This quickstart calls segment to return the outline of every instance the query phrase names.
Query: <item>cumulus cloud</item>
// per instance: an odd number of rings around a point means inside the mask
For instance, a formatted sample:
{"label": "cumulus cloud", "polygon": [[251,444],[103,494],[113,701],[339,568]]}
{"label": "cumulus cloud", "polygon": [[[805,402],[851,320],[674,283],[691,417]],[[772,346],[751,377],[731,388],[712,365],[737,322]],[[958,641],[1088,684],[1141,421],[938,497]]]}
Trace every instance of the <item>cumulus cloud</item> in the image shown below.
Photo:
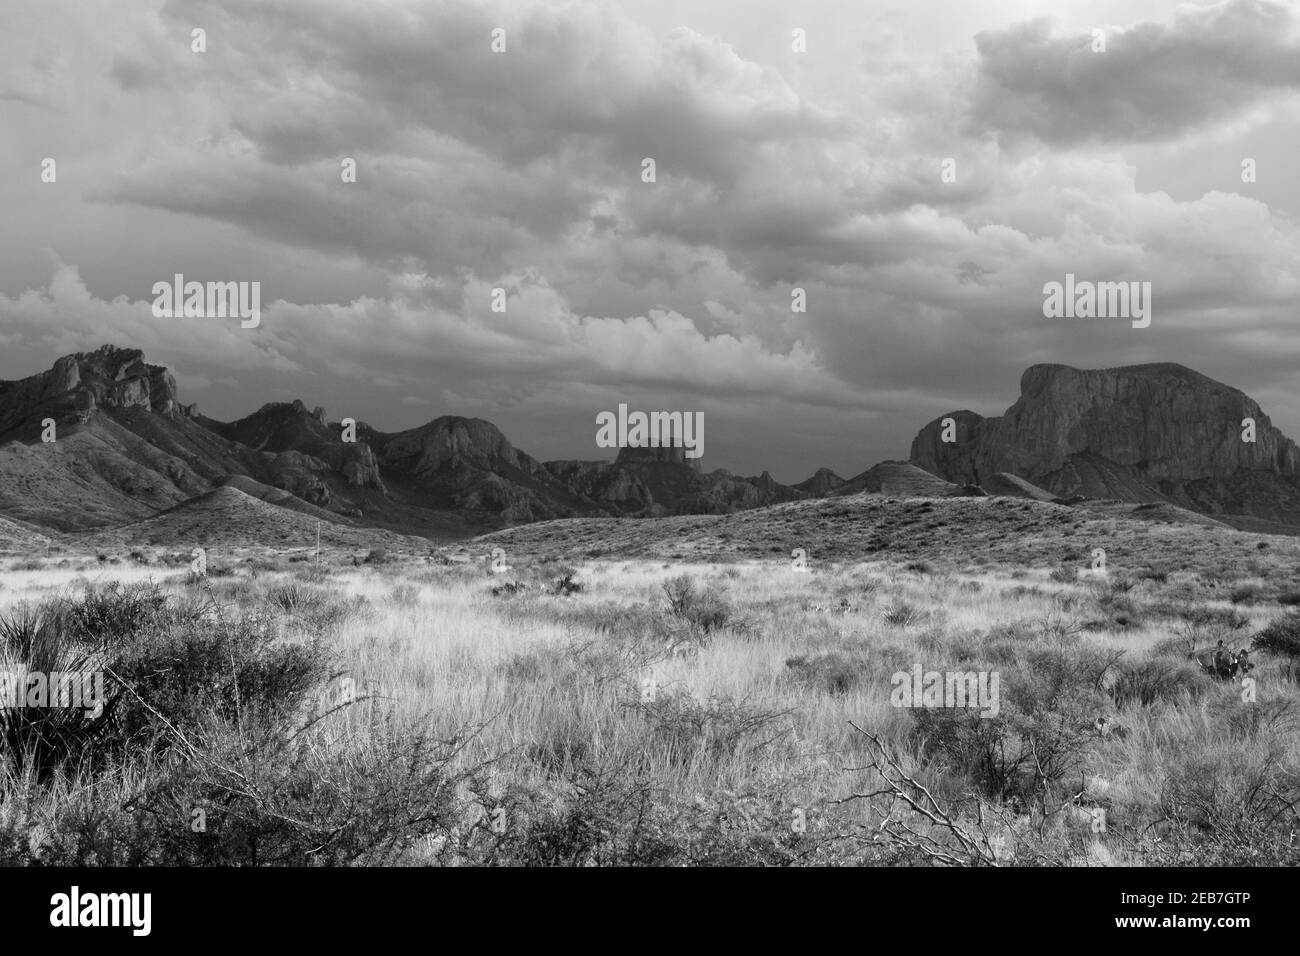
{"label": "cumulus cloud", "polygon": [[1136,142],[1173,139],[1206,123],[1239,116],[1270,95],[1300,90],[1300,33],[1294,13],[1286,5],[1260,0],[1227,0],[1207,6],[1179,8],[1169,23],[1144,23],[1126,27],[1104,28],[1104,51],[1095,51],[1092,31],[1055,34],[1046,18],[978,34],[979,79],[968,123],[971,132],[989,129],[1012,135],[1028,134],[1052,144],[1074,144],[1091,141]]}
{"label": "cumulus cloud", "polygon": [[[0,202],[16,227],[0,238],[0,375],[29,374],[66,352],[110,342],[144,348],[152,361],[173,365],[207,411],[229,418],[248,413],[247,401],[297,398],[395,430],[450,412],[488,418],[539,457],[591,457],[591,415],[620,401],[709,411],[713,462],[796,481],[824,463],[851,474],[882,457],[903,455],[918,425],[948,408],[1004,409],[1025,365],[1045,360],[1096,366],[1179,360],[1248,390],[1282,396],[1297,351],[1290,314],[1300,279],[1297,221],[1237,178],[1236,158],[1205,192],[1176,199],[1134,165],[1139,144],[1200,137],[1262,150],[1265,129],[1280,150],[1260,168],[1275,171],[1292,155],[1278,121],[1296,106],[1295,22],[1286,7],[1259,1],[1176,7],[1147,22],[1107,26],[1107,53],[1093,54],[1089,29],[1019,18],[1026,4],[996,4],[956,51],[891,20],[888,33],[842,44],[880,54],[829,63],[763,55],[747,25],[736,41],[698,26],[651,28],[635,3],[226,1],[182,0],[124,8],[121,18],[92,29],[65,0],[49,0],[36,12],[70,37],[1,58],[0,93],[22,103],[0,153],[18,169],[32,154],[60,156],[58,186],[27,176],[0,180]],[[1051,322],[1042,316],[1042,285],[1065,276],[1152,281],[1156,317],[1144,334],[1123,324]],[[152,318],[146,292],[177,271],[192,279],[262,281],[263,325]],[[875,20],[808,21],[816,52],[833,32],[870,34]],[[189,52],[191,27],[208,30],[208,54]],[[52,269],[13,237],[60,254]],[[1269,413],[1300,426],[1300,400]],[[491,29],[507,30],[507,53],[490,52]],[[1219,163],[1211,151],[1187,150],[1187,164]],[[641,182],[641,159],[656,159],[657,182]],[[357,160],[357,182],[341,181],[343,158]],[[808,311],[791,311],[792,288],[806,291]],[[507,312],[490,309],[495,288],[506,292]],[[1284,182],[1268,195],[1296,198]]]}

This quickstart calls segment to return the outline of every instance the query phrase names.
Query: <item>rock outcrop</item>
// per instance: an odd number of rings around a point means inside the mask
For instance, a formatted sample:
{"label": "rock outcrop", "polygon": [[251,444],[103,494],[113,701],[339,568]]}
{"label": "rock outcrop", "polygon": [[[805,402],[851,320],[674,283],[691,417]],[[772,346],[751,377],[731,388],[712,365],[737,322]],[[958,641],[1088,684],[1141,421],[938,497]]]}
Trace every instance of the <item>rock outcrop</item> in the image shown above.
{"label": "rock outcrop", "polygon": [[176,418],[190,418],[196,414],[195,406],[179,403],[175,378],[165,367],[146,364],[142,351],[106,345],[92,352],[75,353],[58,359],[50,370],[16,382],[0,382],[0,433],[12,430],[33,419],[45,416],[59,421],[86,424],[100,408],[141,409]]}
{"label": "rock outcrop", "polygon": [[822,497],[837,489],[845,484],[845,480],[828,468],[821,467],[811,477],[795,484],[791,487],[815,497]]}
{"label": "rock outcrop", "polygon": [[596,503],[607,513],[640,517],[686,514],[720,514],[808,497],[805,493],[779,483],[766,471],[757,477],[739,477],[722,468],[706,474],[701,471],[698,459],[685,459],[682,448],[627,448],[621,450],[613,462],[589,461],[551,461],[545,466],[575,494]]}
{"label": "rock outcrop", "polygon": [[[1007,472],[1059,497],[1113,498],[1137,502],[1166,501],[1201,512],[1249,515],[1300,524],[1300,448],[1273,426],[1256,402],[1240,391],[1180,365],[1167,363],[1085,371],[1061,365],[1035,365],[1022,374],[1020,398],[1000,417],[986,418],[969,411],[955,411],[927,424],[912,442],[911,462],[954,483],[982,485]],[[1255,423],[1255,441],[1243,441],[1243,419]],[[943,442],[946,418],[955,424],[955,441]]]}

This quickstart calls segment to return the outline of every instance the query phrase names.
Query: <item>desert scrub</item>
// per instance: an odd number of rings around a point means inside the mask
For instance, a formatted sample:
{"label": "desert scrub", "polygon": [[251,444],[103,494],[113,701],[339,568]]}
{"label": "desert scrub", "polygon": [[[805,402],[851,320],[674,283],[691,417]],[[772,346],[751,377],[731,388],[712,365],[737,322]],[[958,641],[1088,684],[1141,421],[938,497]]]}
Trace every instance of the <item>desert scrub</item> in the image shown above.
{"label": "desert scrub", "polygon": [[720,630],[731,620],[733,612],[722,593],[711,585],[701,590],[689,575],[681,575],[664,582],[662,589],[670,614],[706,634]]}
{"label": "desert scrub", "polygon": [[1112,669],[1112,680],[1106,690],[1117,707],[1136,706],[1151,707],[1157,704],[1176,704],[1199,699],[1211,688],[1211,681],[1200,668],[1188,661],[1172,661],[1156,658],[1119,661]]}
{"label": "desert scrub", "polygon": [[447,835],[456,816],[456,784],[468,771],[451,769],[450,763],[464,741],[433,741],[425,732],[374,713],[361,725],[365,746],[322,725],[250,729],[237,723],[211,722],[188,736],[187,759],[160,764],[143,760],[126,762],[120,774],[76,777],[54,792],[34,786],[30,779],[0,773],[0,786],[10,798],[0,805],[0,865],[215,866],[299,866],[390,865],[407,860],[421,840]]}
{"label": "desert scrub", "polygon": [[[107,701],[98,716],[67,708],[6,709],[0,748],[0,864],[83,865],[382,865],[406,860],[418,842],[449,829],[457,780],[473,768],[450,769],[466,739],[434,740],[417,720],[397,721],[365,698],[337,703],[324,695],[326,682],[338,674],[331,655],[320,643],[290,644],[278,641],[265,613],[231,614],[210,601],[201,612],[158,609],[146,595],[139,615],[130,612],[132,597],[115,592],[92,594],[71,607],[65,599],[29,606],[0,620],[5,663],[35,669],[102,669]],[[193,826],[195,810],[202,812],[203,826]]]}
{"label": "desert scrub", "polygon": [[831,652],[815,656],[798,655],[788,658],[785,662],[787,679],[802,687],[834,696],[846,694],[867,682],[873,676],[868,657],[837,652]]}
{"label": "desert scrub", "polygon": [[1285,751],[1274,741],[1244,746],[1235,742],[1195,751],[1180,751],[1169,754],[1165,761],[1165,777],[1158,805],[1164,817],[1174,823],[1182,835],[1177,847],[1186,855],[1177,862],[1195,862],[1199,865],[1296,865],[1300,860],[1300,851],[1289,837],[1295,827],[1294,808],[1300,800],[1300,774],[1285,758]]}
{"label": "desert scrub", "polygon": [[314,586],[297,583],[291,583],[272,588],[267,594],[267,603],[280,613],[291,617],[317,631],[335,626],[354,614],[358,613],[362,606],[359,600],[345,602],[334,598],[330,592]]}
{"label": "desert scrub", "polygon": [[924,613],[914,605],[904,601],[892,601],[881,610],[881,617],[884,622],[893,627],[905,628],[921,622],[924,618]]}
{"label": "desert scrub", "polygon": [[724,760],[760,761],[768,750],[781,741],[789,741],[789,711],[768,709],[748,702],[725,697],[700,700],[684,690],[659,692],[651,701],[642,700],[636,705],[648,728],[646,747],[672,764],[699,766],[712,766]]}
{"label": "desert scrub", "polygon": [[1001,673],[1001,698],[997,715],[984,715],[970,708],[912,708],[915,742],[928,758],[937,788],[955,798],[967,787],[998,803],[1011,802],[1020,807],[1057,800],[1061,787],[1077,779],[1093,743],[1087,728],[1096,714],[1103,712],[1103,699],[1098,687],[1109,661],[1099,653],[1060,648],[1031,649],[1021,667]]}
{"label": "desert scrub", "polygon": [[[52,676],[59,673],[74,675],[74,692],[80,693],[87,707],[50,706],[26,706],[30,696],[24,683],[16,685],[24,691],[20,706],[11,707],[6,699],[0,707],[0,771],[29,776],[42,783],[65,765],[81,763],[99,751],[111,729],[111,705],[94,714],[95,699],[102,702],[104,654],[69,629],[67,611],[58,601],[20,607],[0,618],[0,674],[22,675],[32,673]],[[99,674],[99,685],[94,684],[94,674]]]}
{"label": "desert scrub", "polygon": [[1290,612],[1271,622],[1253,638],[1253,649],[1264,650],[1276,655],[1294,660],[1300,659],[1300,613]]}

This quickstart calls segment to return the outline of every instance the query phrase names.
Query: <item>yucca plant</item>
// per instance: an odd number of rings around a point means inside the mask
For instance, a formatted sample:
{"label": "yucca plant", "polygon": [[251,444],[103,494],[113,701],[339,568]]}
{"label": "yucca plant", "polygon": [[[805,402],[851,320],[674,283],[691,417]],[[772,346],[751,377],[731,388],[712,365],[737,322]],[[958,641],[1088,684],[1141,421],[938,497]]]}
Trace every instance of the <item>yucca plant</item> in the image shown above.
{"label": "yucca plant", "polygon": [[[55,603],[36,606],[22,605],[0,621],[0,758],[8,761],[15,772],[30,771],[43,780],[57,769],[75,765],[87,757],[109,728],[116,700],[102,700],[102,707],[92,711],[62,699],[53,675],[62,673],[82,682],[97,673],[102,674],[104,666],[103,653],[75,636],[72,618],[67,609]],[[48,681],[44,694],[40,694],[38,681]],[[103,677],[94,686],[103,691]],[[95,701],[82,701],[88,707],[95,707]]]}

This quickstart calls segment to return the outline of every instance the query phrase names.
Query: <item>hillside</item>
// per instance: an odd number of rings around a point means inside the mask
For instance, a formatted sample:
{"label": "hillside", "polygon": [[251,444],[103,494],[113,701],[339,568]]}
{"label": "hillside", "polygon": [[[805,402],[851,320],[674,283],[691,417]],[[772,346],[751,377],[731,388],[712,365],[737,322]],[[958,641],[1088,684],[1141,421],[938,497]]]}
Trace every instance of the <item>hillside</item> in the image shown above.
{"label": "hillside", "polygon": [[650,521],[625,519],[573,519],[540,523],[491,533],[467,543],[472,548],[502,547],[511,555],[549,557],[571,562],[591,558],[647,558],[678,561],[752,559],[788,562],[793,548],[804,548],[810,561],[904,560],[929,559],[962,567],[990,562],[1018,566],[1055,567],[1063,563],[1085,568],[1095,547],[1106,551],[1110,568],[1158,566],[1243,566],[1266,551],[1271,562],[1300,560],[1300,540],[1238,532],[1203,516],[1162,505],[1155,508],[1114,501],[1072,506],[1003,497],[926,499],[860,495],[789,503],[722,516],[681,516]]}
{"label": "hillside", "polygon": [[[986,418],[968,410],[950,412],[924,426],[911,444],[911,462],[954,483],[980,484],[999,472],[1013,475],[1053,494],[1144,503],[1165,502],[1206,514],[1243,516],[1274,524],[1280,532],[1300,524],[1300,447],[1274,427],[1257,403],[1240,391],[1178,364],[1163,363],[1086,371],[1061,365],[1035,365],[1023,372],[1020,398],[1000,417]],[[1254,441],[1243,439],[1243,421],[1254,422]],[[954,428],[945,436],[944,419],[952,419]]]}
{"label": "hillside", "polygon": [[[440,538],[466,537],[492,527],[573,515],[641,515],[728,511],[802,497],[802,493],[776,483],[769,475],[745,479],[721,471],[705,475],[677,449],[623,449],[612,462],[540,462],[516,447],[490,421],[445,415],[413,429],[388,434],[361,421],[349,430],[301,401],[268,403],[242,419],[221,423],[180,402],[175,379],[165,367],[148,364],[140,350],[106,347],[59,358],[50,370],[15,382],[0,382],[0,513],[54,529],[73,532],[101,529],[146,518],[232,483],[268,503],[299,510],[305,505],[367,526]],[[56,441],[42,442],[42,421],[55,421]]]}
{"label": "hillside", "polygon": [[426,551],[432,546],[427,539],[400,535],[381,530],[319,520],[311,515],[270,504],[249,495],[235,487],[227,486],[197,497],[163,513],[113,529],[77,536],[74,540],[89,547],[123,547],[153,545],[184,549],[227,547],[315,548],[319,528],[321,547],[354,549],[386,547]]}

